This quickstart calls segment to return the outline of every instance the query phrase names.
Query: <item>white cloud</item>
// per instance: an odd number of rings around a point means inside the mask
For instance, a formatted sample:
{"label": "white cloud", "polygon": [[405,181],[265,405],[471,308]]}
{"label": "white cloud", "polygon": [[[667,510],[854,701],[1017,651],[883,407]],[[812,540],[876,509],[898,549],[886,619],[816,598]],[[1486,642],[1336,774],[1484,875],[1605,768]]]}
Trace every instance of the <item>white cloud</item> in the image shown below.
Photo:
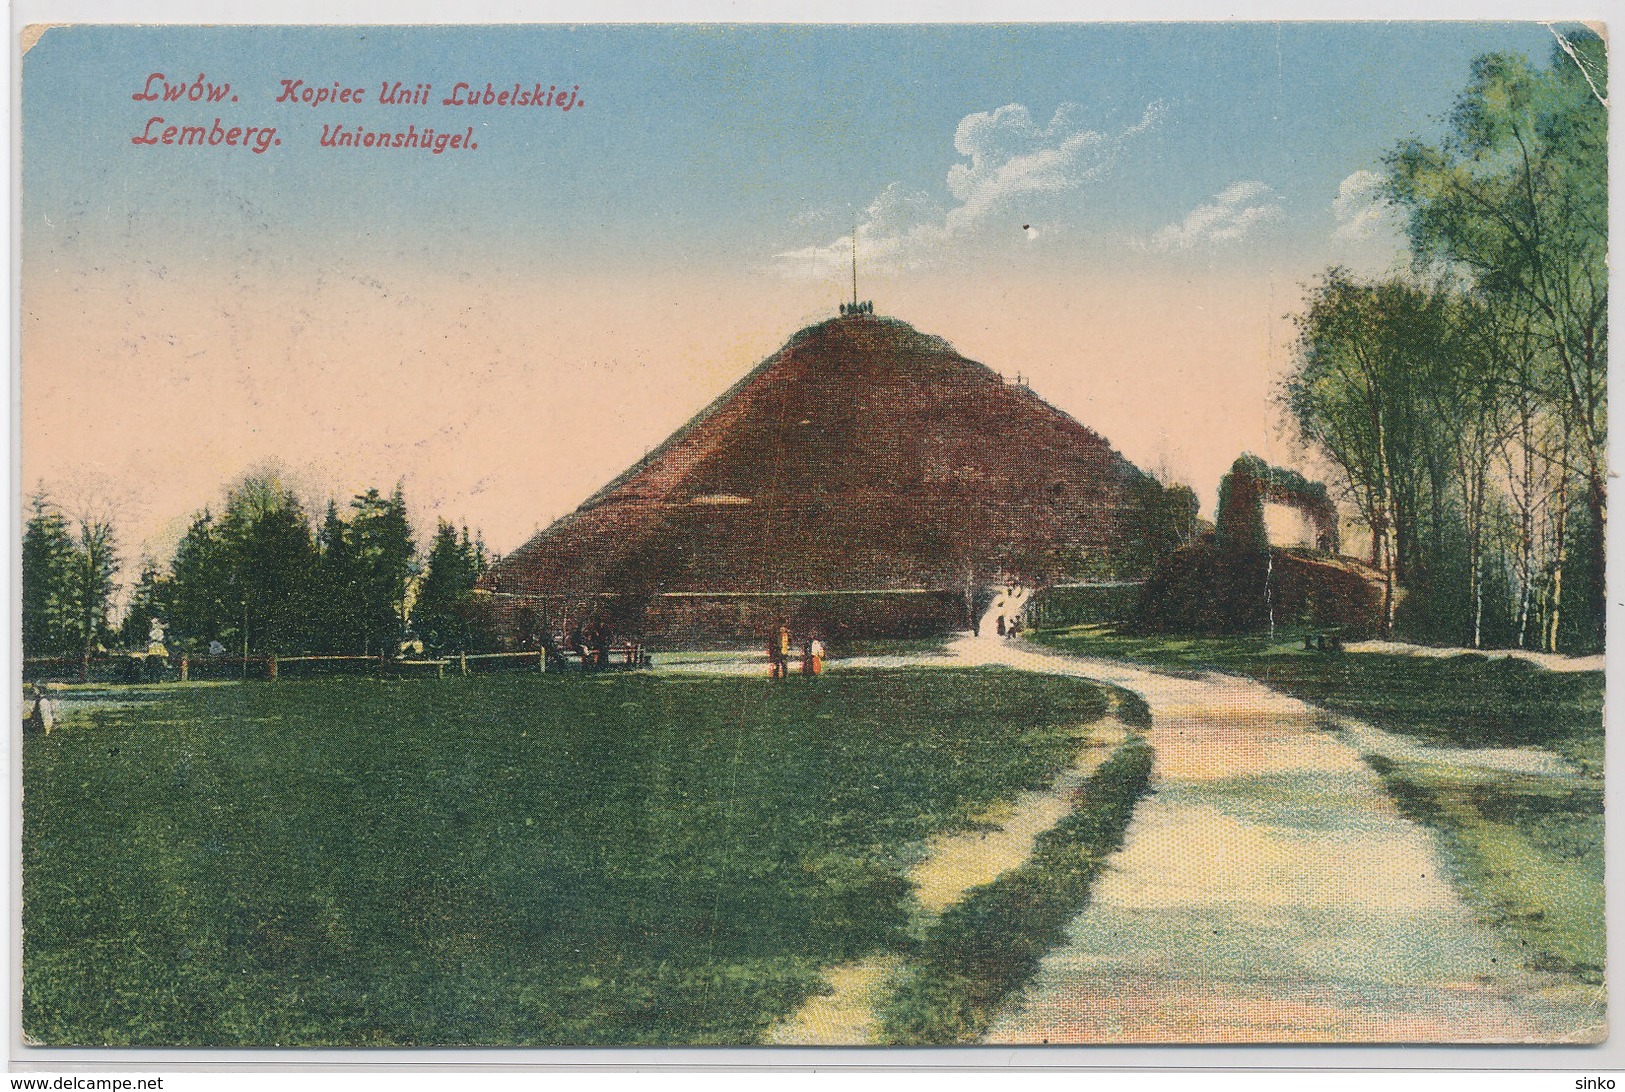
{"label": "white cloud", "polygon": [[1337,221],[1333,234],[1335,238],[1350,241],[1373,237],[1392,211],[1381,191],[1384,181],[1383,176],[1375,172],[1361,169],[1351,174],[1340,183],[1338,193],[1332,202],[1332,210]]}
{"label": "white cloud", "polygon": [[1257,181],[1236,182],[1214,196],[1212,202],[1196,207],[1180,222],[1166,225],[1152,236],[1152,244],[1159,249],[1187,249],[1205,242],[1226,242],[1238,240],[1250,234],[1257,226],[1279,219],[1282,214],[1278,197],[1267,184]]}
{"label": "white cloud", "polygon": [[[1109,175],[1127,144],[1160,123],[1168,110],[1158,101],[1148,105],[1139,121],[1114,135],[1087,128],[1084,107],[1074,103],[1061,103],[1047,124],[1040,128],[1025,105],[1011,104],[964,117],[955,129],[954,150],[965,160],[951,165],[945,183],[954,203],[945,208],[925,193],[907,191],[894,182],[867,207],[856,229],[859,259],[867,265],[895,268],[912,266],[950,243],[976,235],[1025,199],[1073,191]],[[823,276],[851,259],[852,235],[831,242],[787,251],[774,256],[786,272]],[[1021,226],[1030,241],[1040,234],[1030,222]]]}
{"label": "white cloud", "polygon": [[833,218],[831,212],[825,208],[813,208],[800,211],[792,220],[792,225],[797,228],[818,227],[828,224]]}
{"label": "white cloud", "polygon": [[958,125],[954,140],[955,150],[970,162],[953,164],[947,176],[948,190],[961,203],[949,212],[946,226],[951,234],[975,226],[1020,196],[1068,191],[1104,178],[1111,172],[1125,143],[1158,124],[1167,112],[1159,101],[1148,106],[1140,121],[1114,137],[1085,127],[1083,106],[1067,102],[1058,107],[1047,126],[1040,130],[1025,106],[1013,103],[993,111],[968,115]]}
{"label": "white cloud", "polygon": [[[864,211],[856,228],[858,258],[866,268],[897,268],[909,265],[911,256],[944,238],[942,207],[923,192],[906,190],[899,183],[892,183]],[[853,254],[853,237],[850,233],[829,243],[809,246],[779,253],[775,257],[783,271],[790,274],[823,277],[847,268]]]}

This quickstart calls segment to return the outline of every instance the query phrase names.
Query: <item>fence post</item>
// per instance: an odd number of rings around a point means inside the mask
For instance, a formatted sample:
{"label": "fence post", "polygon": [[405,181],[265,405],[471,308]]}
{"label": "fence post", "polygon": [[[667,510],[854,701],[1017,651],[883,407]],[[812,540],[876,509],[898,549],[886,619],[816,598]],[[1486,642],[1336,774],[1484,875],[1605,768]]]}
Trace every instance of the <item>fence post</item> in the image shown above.
{"label": "fence post", "polygon": [[269,654],[268,664],[270,680],[275,681],[278,677],[278,662],[276,653],[274,651]]}
{"label": "fence post", "polygon": [[547,667],[547,653],[545,648],[537,652],[540,673],[546,673]]}
{"label": "fence post", "polygon": [[460,651],[459,656],[459,662],[460,674],[464,677],[468,676],[467,658],[466,651]]}

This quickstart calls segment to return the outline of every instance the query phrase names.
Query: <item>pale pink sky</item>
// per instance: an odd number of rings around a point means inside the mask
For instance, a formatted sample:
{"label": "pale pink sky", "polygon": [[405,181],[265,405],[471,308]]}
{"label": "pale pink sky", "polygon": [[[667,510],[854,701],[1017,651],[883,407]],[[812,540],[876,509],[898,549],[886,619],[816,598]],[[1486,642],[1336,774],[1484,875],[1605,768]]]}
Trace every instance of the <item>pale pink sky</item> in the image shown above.
{"label": "pale pink sky", "polygon": [[[837,288],[749,270],[722,282],[658,273],[610,279],[501,275],[481,279],[400,265],[348,276],[334,271],[297,279],[244,269],[227,278],[147,271],[42,273],[27,279],[23,301],[23,481],[26,495],[40,479],[65,502],[87,494],[112,498],[132,562],[144,548],[162,561],[194,511],[218,502],[223,486],[252,467],[279,461],[313,505],[402,479],[422,533],[437,515],[482,528],[492,548],[505,552],[572,507],[676,427],[802,326],[833,314]],[[1217,478],[1243,448],[1276,462],[1296,461],[1280,435],[1271,389],[1290,356],[1297,283],[1233,272],[1206,277],[1003,276],[997,285],[968,283],[962,272],[868,278],[863,289],[880,311],[947,338],[965,355],[1028,381],[1040,395],[1081,419],[1144,469],[1165,471],[1196,488],[1210,509]]]}
{"label": "pale pink sky", "polygon": [[[25,55],[22,106],[22,468],[25,501],[38,482],[70,510],[90,504],[116,518],[131,578],[143,552],[164,563],[189,519],[243,474],[276,462],[313,510],[401,480],[421,538],[439,516],[482,529],[493,550],[510,551],[617,474],[804,326],[831,316],[848,291],[848,251],[857,236],[865,299],[1033,389],[1099,432],[1134,463],[1195,487],[1210,512],[1218,478],[1242,450],[1316,474],[1282,436],[1272,394],[1289,361],[1302,284],[1335,262],[1379,273],[1403,250],[1402,226],[1382,199],[1382,158],[1407,137],[1435,140],[1478,55],[1502,49],[1549,55],[1553,32],[1538,23],[1220,23],[908,26],[56,27]],[[282,80],[343,81],[371,94],[404,77],[581,87],[584,106],[558,111],[375,102],[318,108],[281,101]],[[274,125],[282,142],[262,155],[222,146],[151,146],[132,140],[158,108],[139,94],[160,70],[231,82],[231,99],[163,106],[171,121]],[[446,154],[325,144],[332,125],[374,133],[478,127],[479,149]]]}

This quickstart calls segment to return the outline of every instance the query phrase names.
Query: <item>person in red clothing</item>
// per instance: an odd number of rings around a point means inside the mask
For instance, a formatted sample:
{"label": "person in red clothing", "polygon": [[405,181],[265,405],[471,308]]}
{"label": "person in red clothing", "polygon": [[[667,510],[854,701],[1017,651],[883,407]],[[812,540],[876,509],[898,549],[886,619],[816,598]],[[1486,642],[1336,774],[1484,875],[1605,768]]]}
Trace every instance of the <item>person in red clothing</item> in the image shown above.
{"label": "person in red clothing", "polygon": [[802,670],[803,675],[807,677],[816,677],[822,673],[825,656],[825,648],[821,640],[816,634],[808,635],[803,647]]}

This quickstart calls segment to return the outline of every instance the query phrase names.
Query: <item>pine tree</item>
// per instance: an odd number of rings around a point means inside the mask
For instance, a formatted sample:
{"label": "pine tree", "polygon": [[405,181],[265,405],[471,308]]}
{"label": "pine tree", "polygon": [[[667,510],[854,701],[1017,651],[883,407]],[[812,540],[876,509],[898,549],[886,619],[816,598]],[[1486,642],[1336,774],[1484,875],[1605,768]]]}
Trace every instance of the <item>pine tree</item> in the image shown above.
{"label": "pine tree", "polygon": [[291,494],[284,494],[280,503],[257,513],[231,540],[234,552],[232,571],[244,602],[249,647],[253,650],[292,653],[310,648],[317,579],[316,553],[311,531],[301,507]]}
{"label": "pine tree", "polygon": [[352,500],[352,514],[347,533],[353,567],[351,585],[355,593],[355,625],[361,636],[363,654],[381,653],[392,656],[397,650],[406,619],[407,590],[415,570],[415,545],[407,517],[402,489],[399,484],[387,500],[374,488]]}
{"label": "pine tree", "polygon": [[483,544],[472,540],[465,526],[460,535],[452,524],[441,518],[412,611],[412,626],[429,646],[459,651],[467,651],[480,645],[473,627],[473,588],[484,566]]}
{"label": "pine tree", "polygon": [[101,520],[88,519],[80,521],[69,580],[70,596],[74,612],[77,650],[87,658],[112,636],[109,614],[114,586],[113,579],[119,569],[116,538],[111,524]]}
{"label": "pine tree", "polygon": [[118,636],[119,643],[127,649],[142,650],[148,645],[152,618],[159,618],[168,626],[172,625],[172,612],[170,603],[171,583],[152,558],[144,558],[137,584],[133,591]]}
{"label": "pine tree", "polygon": [[347,528],[339,515],[336,503],[330,500],[316,539],[318,555],[317,570],[318,601],[314,619],[313,650],[331,653],[344,653],[365,650],[365,630],[357,621],[359,613],[354,552],[347,536]]}
{"label": "pine tree", "polygon": [[232,649],[240,648],[240,629],[237,613],[233,606],[226,549],[218,533],[211,512],[206,508],[196,516],[179,544],[170,568],[169,595],[171,644],[203,648],[216,639]]}
{"label": "pine tree", "polygon": [[270,475],[249,476],[228,493],[225,511],[216,521],[206,509],[194,521],[180,545],[171,568],[170,604],[174,629],[182,639],[201,646],[217,639],[235,652],[302,651],[310,645],[317,596],[316,550],[309,523],[297,498]]}
{"label": "pine tree", "polygon": [[25,656],[60,655],[76,650],[75,607],[72,598],[72,577],[75,549],[67,519],[40,491],[32,500],[32,514],[25,527],[21,557],[22,645]]}

